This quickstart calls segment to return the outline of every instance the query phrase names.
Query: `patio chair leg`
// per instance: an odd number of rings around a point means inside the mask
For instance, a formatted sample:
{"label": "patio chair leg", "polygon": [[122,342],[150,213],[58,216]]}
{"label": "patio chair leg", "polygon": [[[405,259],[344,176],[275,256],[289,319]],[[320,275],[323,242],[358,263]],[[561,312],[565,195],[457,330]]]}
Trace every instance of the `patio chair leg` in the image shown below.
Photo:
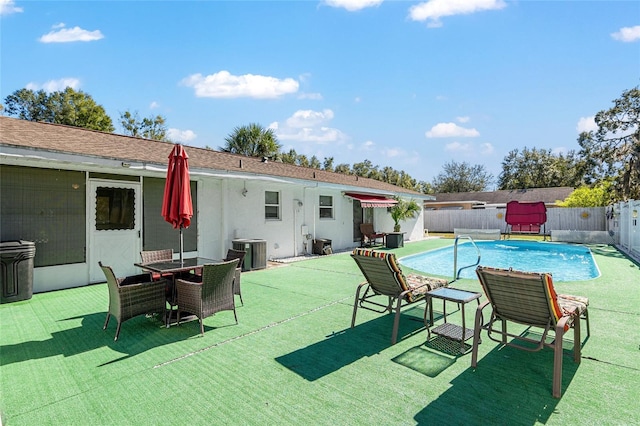
{"label": "patio chair leg", "polygon": [[109,313],[107,313],[105,322],[103,328],[104,331],[107,327],[111,314]]}
{"label": "patio chair leg", "polygon": [[562,346],[564,330],[563,325],[556,326],[556,331],[554,343],[554,358],[553,381],[553,388],[552,392],[554,398],[561,398],[562,372],[563,350]]}
{"label": "patio chair leg", "polygon": [[471,366],[475,368],[477,365],[478,352],[478,348],[480,341],[480,336],[482,324],[481,325],[482,319],[482,312],[480,307],[478,307],[475,318],[474,327],[474,332],[472,348],[472,353]]}
{"label": "patio chair leg", "polygon": [[199,319],[200,325],[201,334],[204,338],[204,330],[203,321],[200,317]]}
{"label": "patio chair leg", "polygon": [[399,298],[397,300],[396,314],[395,312],[393,331],[392,332],[392,337],[391,341],[392,345],[396,344],[397,340],[397,336],[398,332],[400,315],[400,311],[402,300],[403,299]]}
{"label": "patio chair leg", "polygon": [[581,363],[581,333],[580,316],[578,316],[575,321],[574,326],[574,346],[573,350],[574,354],[574,363]]}
{"label": "patio chair leg", "polygon": [[119,336],[121,326],[121,322],[119,320],[118,323],[115,336],[114,339],[114,341],[118,341],[117,340]]}
{"label": "patio chair leg", "polygon": [[354,306],[352,315],[351,328],[353,328],[355,324],[356,317],[358,305],[360,298],[360,293],[363,285],[367,285],[366,284],[362,284],[358,286],[355,297]]}
{"label": "patio chair leg", "polygon": [[587,337],[591,336],[590,335],[590,328],[589,319],[588,308],[584,313],[584,317],[586,321],[587,331]]}

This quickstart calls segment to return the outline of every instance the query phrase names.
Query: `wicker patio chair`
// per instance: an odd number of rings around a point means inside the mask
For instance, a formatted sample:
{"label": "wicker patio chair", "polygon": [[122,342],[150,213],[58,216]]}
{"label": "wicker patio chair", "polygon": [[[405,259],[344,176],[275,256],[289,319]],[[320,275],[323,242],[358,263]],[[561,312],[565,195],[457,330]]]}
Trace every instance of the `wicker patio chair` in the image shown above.
{"label": "wicker patio chair", "polygon": [[106,329],[112,314],[117,321],[117,327],[114,341],[117,341],[122,323],[141,314],[160,313],[164,315],[166,310],[165,297],[165,290],[166,280],[152,281],[151,277],[149,273],[119,278],[116,277],[111,267],[105,266],[100,262],[98,263],[106,276],[109,293],[109,307],[103,329]]}
{"label": "wicker patio chair", "polygon": [[234,290],[234,294],[240,296],[241,305],[243,305],[243,301],[241,291],[241,275],[244,258],[247,252],[243,250],[232,249],[228,249],[226,257],[223,261],[228,261],[238,259],[238,265],[235,271],[233,288]]}
{"label": "wicker patio chair", "polygon": [[192,276],[188,279],[176,279],[178,308],[177,315],[177,323],[180,324],[180,316],[182,312],[188,312],[198,317],[200,325],[201,334],[204,335],[203,319],[221,311],[229,310],[233,311],[236,324],[238,323],[235,305],[233,286],[235,271],[239,261],[236,259],[221,263],[204,265],[202,276]]}
{"label": "wicker patio chair", "polygon": [[387,233],[379,233],[374,231],[373,223],[360,223],[361,239],[361,247],[369,246],[370,248],[379,239],[381,240],[381,244],[384,244]]}
{"label": "wicker patio chair", "polygon": [[[356,248],[351,255],[360,269],[366,280],[358,286],[355,297],[351,326],[354,327],[358,307],[381,313],[395,311],[395,315],[391,341],[392,345],[396,343],[399,323],[400,313],[402,307],[424,300],[427,292],[439,288],[448,286],[448,280],[413,274],[405,276],[396,260],[395,254],[390,252],[378,252],[371,250]],[[387,303],[380,303],[377,296],[387,297]],[[431,314],[430,319],[432,325],[434,312],[430,309]]]}
{"label": "wicker patio chair", "polygon": [[[563,348],[563,336],[573,327],[573,355],[575,364],[581,361],[581,341],[580,318],[584,317],[589,332],[588,306],[589,300],[583,296],[557,295],[554,289],[551,274],[545,273],[532,273],[478,266],[476,272],[488,300],[479,305],[476,313],[471,365],[476,368],[481,329],[487,330],[489,338],[501,344],[532,352],[548,347],[554,349],[554,360],[552,393],[554,398],[561,398]],[[543,330],[539,339],[530,337],[533,333],[512,334],[507,331],[507,322],[511,322]],[[483,308],[491,306],[491,313],[487,322],[483,324]],[[534,348],[516,344],[519,341],[534,344]],[[550,331],[553,335],[553,341],[549,343],[547,338]],[[507,341],[508,336],[514,340]],[[496,328],[495,323],[501,324]]]}
{"label": "wicker patio chair", "polygon": [[[173,259],[173,249],[164,249],[160,250],[155,250],[141,251],[140,254],[142,263],[150,263]],[[163,278],[160,274],[156,273],[152,273],[153,280],[157,280]],[[167,277],[171,274],[167,274],[163,277]]]}

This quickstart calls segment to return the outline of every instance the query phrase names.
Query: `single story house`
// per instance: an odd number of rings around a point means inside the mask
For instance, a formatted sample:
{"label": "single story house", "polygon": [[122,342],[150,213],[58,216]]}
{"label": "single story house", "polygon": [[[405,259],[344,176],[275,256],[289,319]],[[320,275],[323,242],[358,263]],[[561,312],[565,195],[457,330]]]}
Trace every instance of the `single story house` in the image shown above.
{"label": "single story house", "polygon": [[544,202],[547,208],[552,207],[556,207],[557,200],[564,200],[574,191],[574,187],[556,187],[552,188],[535,188],[512,190],[501,190],[485,192],[434,193],[435,200],[426,200],[424,207],[428,210],[438,210],[455,209],[457,210],[495,208],[506,208],[507,203],[511,201],[528,202]]}
{"label": "single story house", "polygon": [[[142,139],[67,126],[0,117],[0,241],[25,240],[34,242],[36,247],[33,284],[35,292],[80,286],[105,280],[97,261],[112,266],[120,277],[138,272],[134,264],[140,260],[140,250],[171,248],[177,253],[179,246],[179,232],[164,221],[160,213],[168,159],[173,146],[170,142]],[[360,223],[373,222],[376,231],[392,231],[393,223],[384,200],[396,196],[416,200],[420,205],[434,197],[375,180],[201,148],[185,146],[189,159],[194,215],[190,227],[184,230],[185,255],[221,259],[238,239],[263,241],[266,260],[312,253],[314,240],[330,240],[333,251],[349,249],[360,244]],[[401,223],[406,240],[423,239],[424,211],[415,218]]]}

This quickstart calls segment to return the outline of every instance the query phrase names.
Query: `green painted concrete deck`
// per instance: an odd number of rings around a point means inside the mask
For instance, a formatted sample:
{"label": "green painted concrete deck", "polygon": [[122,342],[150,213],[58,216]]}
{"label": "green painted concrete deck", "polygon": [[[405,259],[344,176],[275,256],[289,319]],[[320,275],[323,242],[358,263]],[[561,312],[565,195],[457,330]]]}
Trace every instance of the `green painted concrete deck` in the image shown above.
{"label": "green painted concrete deck", "polygon": [[[3,425],[121,425],[136,424],[332,425],[491,424],[530,425],[639,424],[640,384],[640,267],[611,246],[592,246],[602,276],[596,280],[555,284],[558,291],[590,297],[591,337],[583,342],[582,363],[573,364],[569,343],[565,350],[562,399],[551,397],[553,352],[548,350],[532,354],[510,348],[502,348],[485,337],[480,349],[478,368],[470,369],[470,355],[455,356],[447,340],[437,339],[428,343],[422,323],[423,304],[405,310],[401,320],[398,345],[389,345],[393,316],[359,310],[355,329],[349,329],[356,286],[363,279],[352,259],[345,253],[244,273],[242,286],[245,305],[238,308],[239,325],[235,325],[232,312],[223,312],[205,320],[205,336],[201,338],[196,321],[165,329],[160,321],[142,316],[124,323],[118,342],[114,342],[115,321],[102,331],[108,300],[106,284],[34,295],[31,300],[0,305],[0,409]],[[449,239],[440,239],[410,243],[395,251],[400,257],[453,243]],[[477,280],[464,280],[454,283],[459,288],[482,291]],[[473,319],[475,303],[466,312]],[[453,312],[451,320],[456,322],[460,312]]]}

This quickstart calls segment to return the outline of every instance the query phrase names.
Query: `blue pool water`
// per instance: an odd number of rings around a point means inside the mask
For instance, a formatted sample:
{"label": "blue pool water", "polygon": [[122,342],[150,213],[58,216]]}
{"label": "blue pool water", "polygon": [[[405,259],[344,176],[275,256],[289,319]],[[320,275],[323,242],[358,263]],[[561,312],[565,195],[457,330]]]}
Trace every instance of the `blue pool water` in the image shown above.
{"label": "blue pool water", "polygon": [[[590,249],[584,246],[559,243],[527,241],[477,241],[476,245],[480,251],[481,256],[480,265],[501,268],[509,268],[532,272],[551,272],[555,281],[577,281],[597,278],[600,274]],[[400,264],[425,273],[453,277],[453,267],[454,251],[452,246],[406,257],[400,259]],[[473,264],[477,261],[477,251],[470,242],[458,243],[457,268]],[[475,267],[466,269],[460,274],[461,278],[475,278]]]}

